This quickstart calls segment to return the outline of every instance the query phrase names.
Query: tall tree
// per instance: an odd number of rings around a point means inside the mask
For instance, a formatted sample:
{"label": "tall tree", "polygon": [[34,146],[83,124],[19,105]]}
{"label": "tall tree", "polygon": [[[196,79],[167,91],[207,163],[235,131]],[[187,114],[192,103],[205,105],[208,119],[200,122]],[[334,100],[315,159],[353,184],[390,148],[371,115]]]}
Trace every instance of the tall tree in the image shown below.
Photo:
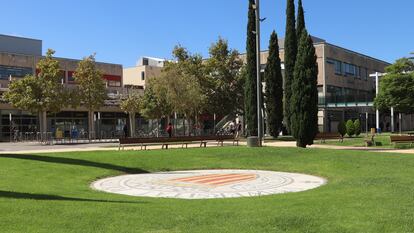
{"label": "tall tree", "polygon": [[297,38],[295,26],[295,9],[294,0],[287,0],[286,19],[286,28],[284,45],[284,49],[285,79],[285,85],[284,90],[285,94],[284,103],[284,117],[286,127],[291,134],[291,123],[290,121],[292,113],[291,111],[292,85],[294,77],[295,64],[296,60],[297,52]]}
{"label": "tall tree", "polygon": [[392,107],[398,112],[410,114],[410,113],[414,113],[414,63],[410,60],[406,58],[403,58],[398,60],[393,64],[386,68],[387,75],[381,79],[379,93],[374,102],[375,107],[381,110],[388,111]]}
{"label": "tall tree", "polygon": [[296,29],[298,44],[300,39],[302,31],[306,28],[306,26],[304,14],[304,10],[302,4],[302,0],[299,0],[298,3],[298,12],[296,25]]}
{"label": "tall tree", "polygon": [[90,55],[92,56],[86,57],[81,61],[80,61],[74,75],[75,76],[75,80],[78,84],[77,88],[79,99],[82,105],[88,109],[88,123],[89,139],[93,139],[94,135],[95,128],[94,117],[94,112],[100,109],[104,104],[104,102],[107,97],[106,86],[104,81],[102,78],[102,73],[96,66],[95,55]]}
{"label": "tall tree", "polygon": [[127,113],[129,117],[130,129],[130,137],[135,137],[136,126],[135,122],[136,114],[137,113],[141,110],[141,96],[137,93],[132,92],[134,93],[129,94],[126,98],[122,100],[120,105],[121,109]]}
{"label": "tall tree", "polygon": [[40,60],[36,66],[38,73],[36,76],[32,75],[27,76],[23,79],[11,82],[9,86],[9,91],[6,92],[4,98],[8,102],[13,106],[17,108],[29,111],[38,115],[40,132],[43,134],[47,131],[46,114],[48,111],[53,112],[58,112],[65,106],[66,94],[61,83],[61,75],[58,61],[53,56],[55,51],[49,49],[44,58]]}
{"label": "tall tree", "polygon": [[240,98],[243,94],[243,88],[240,88],[240,83],[242,82],[241,69],[243,65],[242,61],[240,60],[238,51],[230,49],[226,40],[219,38],[216,42],[212,44],[209,50],[210,56],[205,63],[206,69],[205,82],[200,83],[203,90],[207,98],[207,107],[206,112],[223,116],[230,114],[235,114],[240,112],[243,107],[241,105]]}
{"label": "tall tree", "polygon": [[254,6],[256,1],[252,0],[249,0],[248,21],[247,31],[246,58],[247,62],[246,64],[245,87],[244,86],[245,95],[244,99],[245,103],[245,108],[244,115],[247,126],[247,132],[246,132],[248,136],[254,136],[258,135],[257,120],[258,122],[257,109],[257,79],[256,75],[257,69],[256,63],[257,65],[256,39],[255,33],[256,29],[256,16]]}
{"label": "tall tree", "polygon": [[205,108],[205,104],[206,96],[203,92],[202,88],[203,80],[206,80],[205,75],[205,68],[203,64],[203,61],[200,55],[191,55],[185,48],[178,46],[174,49],[173,54],[177,61],[178,62],[168,62],[158,77],[153,78],[152,83],[150,84],[153,89],[155,95],[159,99],[164,99],[168,106],[170,106],[171,113],[174,112],[184,114],[189,122],[192,123],[192,119],[196,118]]}
{"label": "tall tree", "polygon": [[312,145],[315,137],[318,131],[318,103],[317,80],[318,71],[317,60],[312,40],[306,29],[303,29],[298,49],[298,53],[294,71],[294,80],[292,84],[292,93],[291,104],[292,108],[291,125],[292,134],[297,142],[297,146],[300,147],[306,148],[307,145]]}
{"label": "tall tree", "polygon": [[270,38],[269,47],[269,55],[265,71],[265,79],[266,85],[265,100],[267,113],[267,117],[270,131],[270,135],[277,138],[280,132],[283,120],[283,79],[281,69],[281,61],[279,55],[279,49],[277,33],[274,30]]}

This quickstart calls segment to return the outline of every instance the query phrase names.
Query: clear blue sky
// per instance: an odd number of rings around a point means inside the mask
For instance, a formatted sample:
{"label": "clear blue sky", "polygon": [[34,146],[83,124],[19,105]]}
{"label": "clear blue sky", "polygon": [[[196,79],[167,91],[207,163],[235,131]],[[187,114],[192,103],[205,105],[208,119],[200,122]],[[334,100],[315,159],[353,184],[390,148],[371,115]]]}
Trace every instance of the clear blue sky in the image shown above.
{"label": "clear blue sky", "polygon": [[[0,34],[8,34],[43,39],[43,49],[52,48],[57,51],[56,55],[61,57],[80,58],[95,52],[99,61],[121,64],[127,67],[134,65],[139,56],[151,56],[165,58],[170,58],[172,48],[179,43],[191,51],[207,56],[209,45],[220,36],[227,39],[232,47],[244,53],[245,47],[247,12],[247,0],[79,0],[60,1],[52,0],[30,1],[26,0],[0,0],[1,12]],[[325,39],[331,43],[384,60],[391,62],[414,51],[413,0],[397,0],[393,1],[377,0],[349,0],[345,1],[303,0],[306,13],[307,26],[311,34]],[[281,38],[284,33],[286,0],[261,0],[262,16],[267,18],[262,27],[263,49],[267,48],[270,32],[275,29]]]}

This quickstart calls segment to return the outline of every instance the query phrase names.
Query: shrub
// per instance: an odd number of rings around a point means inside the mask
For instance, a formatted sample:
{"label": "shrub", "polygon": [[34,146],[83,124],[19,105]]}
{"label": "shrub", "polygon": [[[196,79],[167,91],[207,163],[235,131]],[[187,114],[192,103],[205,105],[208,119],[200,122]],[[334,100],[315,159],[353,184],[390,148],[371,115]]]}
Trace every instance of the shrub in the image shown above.
{"label": "shrub", "polygon": [[354,125],[355,131],[355,135],[358,136],[361,134],[361,123],[359,119],[357,119],[356,121],[355,119]]}
{"label": "shrub", "polygon": [[345,135],[347,131],[346,126],[344,121],[341,121],[338,125],[338,133],[341,134],[342,137],[345,136]]}
{"label": "shrub", "polygon": [[348,136],[351,137],[355,134],[355,129],[354,122],[352,120],[348,120],[346,124],[346,131]]}

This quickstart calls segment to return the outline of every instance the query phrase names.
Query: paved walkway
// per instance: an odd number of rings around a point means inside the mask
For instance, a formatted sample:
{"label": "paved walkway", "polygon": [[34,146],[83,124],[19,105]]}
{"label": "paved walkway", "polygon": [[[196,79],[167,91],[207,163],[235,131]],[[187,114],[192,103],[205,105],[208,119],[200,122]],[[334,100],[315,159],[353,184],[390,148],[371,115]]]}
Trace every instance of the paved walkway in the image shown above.
{"label": "paved walkway", "polygon": [[[94,143],[88,144],[54,145],[42,145],[38,143],[0,143],[0,154],[24,154],[47,153],[70,152],[98,151],[118,151],[118,143]],[[161,145],[156,145],[152,146],[147,146],[147,150],[154,150],[161,149]],[[125,151],[132,150],[141,150],[141,147],[125,147]],[[189,144],[187,148],[199,148],[199,142],[194,144]],[[217,147],[217,143],[211,142],[207,143],[207,147]],[[170,145],[169,148],[171,149],[182,148],[182,145]],[[223,146],[228,146],[232,145],[232,142],[225,142]],[[239,143],[242,145],[245,143]]]}
{"label": "paved walkway", "polygon": [[[118,143],[101,143],[83,144],[61,145],[41,145],[38,143],[0,143],[0,154],[11,154],[9,153],[18,154],[50,153],[65,152],[72,152],[76,151],[80,152],[85,151],[114,151],[118,150]],[[402,149],[391,149],[371,147],[353,147],[345,146],[325,145],[321,145],[317,144],[310,147],[311,148],[346,150],[369,151],[377,152],[392,153],[414,154],[414,149],[400,150]],[[273,147],[296,147],[296,142],[274,141],[271,142],[267,142],[263,145]],[[161,149],[161,146],[148,146],[147,149],[152,150]],[[207,147],[217,147],[217,144],[213,142],[207,143]],[[128,147],[124,150],[140,150],[140,147]],[[191,148],[198,148],[200,144],[189,144],[188,147]],[[170,148],[172,149],[177,148],[181,148],[181,145],[171,145]],[[231,142],[227,142],[224,146],[230,146],[233,144]],[[246,145],[246,143],[242,141],[239,145]]]}

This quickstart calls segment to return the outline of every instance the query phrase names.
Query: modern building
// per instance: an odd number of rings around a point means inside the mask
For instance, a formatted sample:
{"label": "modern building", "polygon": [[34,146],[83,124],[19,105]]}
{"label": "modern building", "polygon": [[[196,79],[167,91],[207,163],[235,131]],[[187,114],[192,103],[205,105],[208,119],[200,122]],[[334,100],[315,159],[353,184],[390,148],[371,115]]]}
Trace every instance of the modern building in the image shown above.
{"label": "modern building", "polygon": [[[11,105],[2,101],[1,96],[8,88],[9,83],[22,78],[27,75],[32,75],[37,74],[36,65],[42,57],[42,41],[40,40],[4,35],[0,35],[0,141],[9,141],[13,132],[20,132],[26,134],[37,131],[37,116],[25,111],[13,108]],[[101,135],[107,137],[122,132],[122,128],[125,123],[127,118],[125,113],[119,109],[118,103],[120,94],[124,92],[122,75],[123,69],[122,65],[97,62],[97,66],[103,73],[103,78],[107,84],[108,94],[108,98],[105,103],[105,106],[96,113],[96,127],[98,127]],[[66,136],[70,131],[74,126],[78,129],[80,133],[88,129],[88,122],[86,109],[80,108],[78,109],[63,109],[61,113],[55,114],[48,113],[48,131],[52,132],[59,128]],[[62,81],[64,85],[69,86],[76,85],[73,75],[79,60],[60,58],[56,58],[59,62],[62,73]],[[26,137],[27,135],[19,135]]]}
{"label": "modern building", "polygon": [[145,89],[146,84],[147,80],[159,75],[163,68],[166,61],[165,59],[154,58],[150,57],[143,57],[138,60],[136,67],[124,68],[123,73],[123,80],[125,86],[133,86],[139,89]]}
{"label": "modern building", "polygon": [[[319,130],[322,132],[336,132],[338,124],[342,121],[352,119],[352,120],[359,119],[362,121],[363,129],[375,127],[375,111],[373,107],[373,102],[375,95],[375,80],[369,77],[370,74],[377,72],[383,72],[390,63],[356,52],[331,44],[324,40],[313,36],[314,46],[316,50],[317,60],[319,70],[318,79],[319,105]],[[284,71],[284,39],[279,39],[280,57],[282,61],[282,68]],[[263,71],[269,54],[267,50],[261,53],[261,59]],[[384,115],[382,120],[386,128],[388,118]],[[242,59],[245,59],[245,55],[242,55]],[[365,118],[368,114],[368,119]]]}

